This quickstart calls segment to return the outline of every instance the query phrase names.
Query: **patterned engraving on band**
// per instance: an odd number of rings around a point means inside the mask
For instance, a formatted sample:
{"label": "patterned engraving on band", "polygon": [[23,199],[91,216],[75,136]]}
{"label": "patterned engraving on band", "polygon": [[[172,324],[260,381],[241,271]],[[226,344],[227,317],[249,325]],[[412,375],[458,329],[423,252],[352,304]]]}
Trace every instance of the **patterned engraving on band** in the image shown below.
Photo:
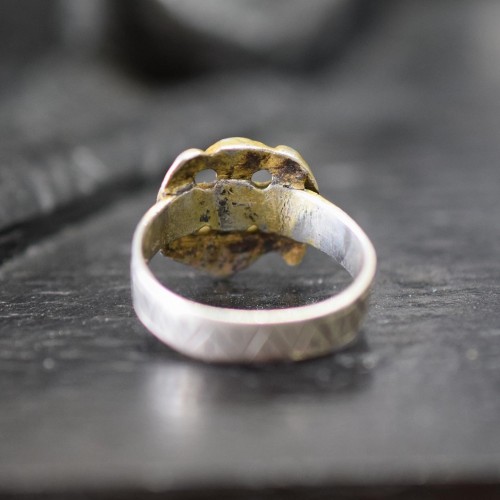
{"label": "patterned engraving on band", "polygon": [[[171,216],[176,220],[181,212],[172,211],[174,192],[166,191],[167,185],[162,186],[159,202],[147,212],[139,224],[134,236],[131,266],[133,303],[138,316],[145,326],[160,339],[171,347],[186,355],[206,361],[231,362],[257,362],[305,359],[322,355],[343,347],[354,340],[367,307],[368,294],[375,274],[376,256],[372,245],[360,227],[344,212],[302,184],[297,186],[272,183],[266,190],[266,206],[272,207],[278,218],[277,232],[303,244],[309,244],[327,253],[353,276],[352,284],[336,296],[319,303],[283,311],[237,311],[204,306],[177,295],[160,284],[147,267],[147,261],[163,247],[167,228],[175,227]],[[166,181],[178,174],[181,188],[183,180],[189,183],[193,171],[181,171],[181,163],[166,177]],[[190,161],[201,154],[210,159],[214,151],[201,152],[197,150],[182,158]],[[222,143],[221,153],[232,155],[236,142]],[[264,218],[262,223],[265,230],[274,220]],[[296,207],[291,218],[288,207]],[[263,148],[255,142],[250,149]],[[227,168],[219,173],[223,176],[230,172]],[[265,155],[276,154],[264,148]],[[246,173],[240,171],[237,176],[239,180]],[[292,154],[288,149],[280,153]],[[184,206],[182,213],[190,213]],[[280,176],[276,169],[275,180]]]}
{"label": "patterned engraving on band", "polygon": [[280,360],[286,359],[291,360],[303,359],[326,354],[347,344],[354,339],[366,307],[366,297],[362,297],[346,311],[341,314],[319,318],[315,321],[273,325],[234,325],[210,321],[200,322],[197,318],[176,313],[176,307],[166,307],[160,296],[151,296],[151,289],[141,276],[134,274],[134,305],[138,315],[145,325],[161,339],[172,347],[190,356],[207,360],[228,362],[241,361],[250,362]]}

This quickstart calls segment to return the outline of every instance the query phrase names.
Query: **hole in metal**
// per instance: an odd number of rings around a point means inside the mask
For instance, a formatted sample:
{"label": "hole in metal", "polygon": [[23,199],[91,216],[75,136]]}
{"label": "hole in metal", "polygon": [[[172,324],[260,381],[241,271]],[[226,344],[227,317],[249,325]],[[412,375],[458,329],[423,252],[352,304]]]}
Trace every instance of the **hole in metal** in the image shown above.
{"label": "hole in metal", "polygon": [[197,184],[204,183],[212,183],[216,181],[217,179],[217,173],[212,169],[205,169],[195,174],[195,181]]}
{"label": "hole in metal", "polygon": [[272,178],[272,174],[267,170],[263,169],[254,173],[251,178],[253,183],[259,187],[264,187],[268,186],[271,182]]}

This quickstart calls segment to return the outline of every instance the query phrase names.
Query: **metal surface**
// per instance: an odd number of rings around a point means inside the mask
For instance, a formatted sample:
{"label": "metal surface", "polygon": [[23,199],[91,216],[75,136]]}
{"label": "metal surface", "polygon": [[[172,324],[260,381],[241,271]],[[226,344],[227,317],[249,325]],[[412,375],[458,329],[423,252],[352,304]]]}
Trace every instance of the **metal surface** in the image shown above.
{"label": "metal surface", "polygon": [[[377,264],[373,247],[359,226],[341,210],[307,187],[317,190],[316,183],[308,167],[297,152],[285,147],[270,148],[258,142],[238,138],[221,141],[205,151],[189,150],[178,157],[161,187],[157,203],[145,214],[134,235],[131,266],[133,300],[137,314],[146,327],[167,344],[185,354],[202,360],[222,362],[262,362],[280,360],[300,360],[322,355],[349,344],[356,336],[367,305],[367,300]],[[172,292],[159,283],[146,264],[161,249],[167,254],[179,255],[179,260],[195,265],[216,275],[226,276],[247,266],[265,252],[278,249],[285,253],[285,261],[295,264],[301,260],[304,243],[313,246],[329,255],[353,276],[353,282],[339,294],[315,304],[281,310],[242,310],[214,307],[196,303]],[[194,176],[207,168],[215,169],[218,177],[214,182],[197,184]],[[269,170],[273,178],[268,186],[252,182],[252,175],[263,168]],[[169,251],[172,244],[180,241],[174,252]]]}
{"label": "metal surface", "polygon": [[[305,252],[305,243],[295,242],[290,235],[284,235],[284,207],[280,207],[273,188],[280,186],[295,189],[307,189],[317,193],[318,187],[309,167],[296,151],[286,146],[271,148],[259,142],[241,138],[228,138],[220,141],[208,148],[206,152],[198,149],[189,149],[178,156],[167,173],[158,194],[157,202],[167,201],[168,209],[161,227],[153,232],[160,231],[161,249],[164,254],[184,263],[200,268],[216,276],[228,276],[247,267],[261,255],[270,251],[279,251],[287,263],[294,265],[300,263]],[[297,203],[286,206],[287,225],[291,225],[298,220],[302,207]],[[197,175],[212,171],[214,177],[211,182],[196,182]],[[158,234],[145,235],[152,240],[145,243],[147,252],[154,248]],[[267,172],[270,177],[267,182],[257,181],[254,176],[260,172]]]}

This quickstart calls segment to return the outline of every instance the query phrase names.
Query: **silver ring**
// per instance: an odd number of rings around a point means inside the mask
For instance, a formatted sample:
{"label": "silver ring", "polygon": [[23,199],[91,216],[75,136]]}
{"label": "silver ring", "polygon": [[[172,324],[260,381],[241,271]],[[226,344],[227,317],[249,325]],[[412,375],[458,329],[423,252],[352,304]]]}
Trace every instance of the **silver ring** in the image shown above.
{"label": "silver ring", "polygon": [[[372,244],[361,228],[343,211],[319,195],[316,182],[307,164],[296,151],[285,146],[272,147],[247,139],[223,139],[206,150],[190,149],[179,155],[167,173],[159,192],[157,202],[144,216],[138,225],[133,238],[131,264],[132,292],[134,308],[141,322],[156,336],[171,347],[188,356],[209,362],[263,362],[283,360],[301,360],[323,355],[346,346],[356,338],[365,312],[376,269],[376,255]],[[297,264],[303,255],[307,243],[331,256],[351,274],[353,281],[341,292],[321,302],[287,309],[243,310],[216,307],[198,303],[174,293],[159,282],[148,266],[150,259],[160,251],[169,257],[202,269],[216,276],[227,276],[248,266],[266,251],[279,251],[289,264]],[[267,170],[272,176],[269,182],[252,181],[255,171]],[[211,181],[198,181],[199,171],[214,170],[217,177]]]}

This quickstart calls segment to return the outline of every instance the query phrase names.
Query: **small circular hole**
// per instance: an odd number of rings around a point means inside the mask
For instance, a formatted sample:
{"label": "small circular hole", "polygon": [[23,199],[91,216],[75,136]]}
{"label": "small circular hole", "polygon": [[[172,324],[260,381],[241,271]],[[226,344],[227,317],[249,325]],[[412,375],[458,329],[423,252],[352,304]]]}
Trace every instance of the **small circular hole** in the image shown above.
{"label": "small circular hole", "polygon": [[212,183],[216,181],[217,177],[217,173],[212,169],[205,169],[195,174],[195,181],[197,184],[204,183]]}
{"label": "small circular hole", "polygon": [[256,172],[252,175],[252,182],[258,186],[259,187],[264,187],[268,186],[271,182],[272,178],[272,174],[267,170],[263,169]]}

